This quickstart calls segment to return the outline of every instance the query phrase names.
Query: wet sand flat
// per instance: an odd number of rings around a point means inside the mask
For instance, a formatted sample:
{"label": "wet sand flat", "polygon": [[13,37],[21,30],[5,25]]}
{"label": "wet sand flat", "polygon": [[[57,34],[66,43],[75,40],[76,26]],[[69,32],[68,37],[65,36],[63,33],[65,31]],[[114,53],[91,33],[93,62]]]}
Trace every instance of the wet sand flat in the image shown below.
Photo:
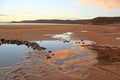
{"label": "wet sand flat", "polygon": [[[68,32],[72,32],[74,33],[72,36],[73,39],[84,39],[96,41],[99,45],[104,45],[109,46],[120,47],[120,39],[119,41],[120,35],[120,27],[118,24],[117,26],[111,25],[113,26],[107,25],[35,25],[21,26],[23,25],[16,26],[10,25],[8,26],[0,26],[0,38],[11,39],[30,40],[48,40],[52,39],[48,36],[44,36],[44,34],[58,34]],[[62,69],[57,68],[53,65],[48,63],[45,57],[49,55],[45,55],[46,52],[42,51],[44,52],[34,52],[27,56],[32,60],[29,62],[18,65],[16,67],[9,69],[11,68],[5,69],[0,69],[0,71],[3,71],[0,74],[0,79],[4,80],[5,79],[9,79],[18,80],[16,79],[25,80],[39,80],[37,79],[44,80],[66,80],[81,80],[81,79],[74,76],[71,76],[67,75],[61,71],[60,70]],[[84,78],[81,78],[84,80],[120,80],[120,70],[119,55],[117,58],[118,59],[117,61],[113,61],[109,64],[101,64],[100,61],[104,58],[101,58],[101,56],[96,57],[100,59],[98,59],[99,62],[97,66],[95,66],[89,70],[89,73],[86,73]],[[113,53],[109,53],[109,49],[105,48],[104,51],[100,49],[103,49],[99,47],[96,47],[99,49],[95,52],[98,53],[97,51],[101,51],[104,53],[102,54],[107,53],[111,54]],[[40,56],[36,56],[37,53]],[[36,67],[35,67],[31,65],[36,65]],[[111,50],[110,52],[114,51],[115,50]],[[100,55],[102,55],[101,52]],[[109,56],[112,58],[113,58],[113,57]],[[116,59],[116,56],[114,57]],[[95,51],[94,48],[93,50]],[[55,74],[57,75],[52,75]],[[6,73],[7,71],[7,75]]]}
{"label": "wet sand flat", "polygon": [[108,45],[119,46],[120,44],[120,39],[119,41],[120,35],[120,25],[114,26],[113,24],[112,26],[108,25],[24,25],[26,26],[22,25],[1,25],[0,28],[0,38],[11,39],[33,40],[47,40],[51,39],[50,37],[46,36],[43,35],[46,34],[54,34],[68,32],[72,32],[75,34],[71,36],[73,37],[71,38],[76,39],[86,39],[96,41],[102,44]]}
{"label": "wet sand flat", "polygon": [[120,71],[119,73],[120,69],[119,66],[120,68],[120,63],[116,63],[118,64],[114,64],[103,66],[97,67],[93,70],[91,72],[89,75],[90,76],[88,76],[83,80],[119,80],[120,78]]}

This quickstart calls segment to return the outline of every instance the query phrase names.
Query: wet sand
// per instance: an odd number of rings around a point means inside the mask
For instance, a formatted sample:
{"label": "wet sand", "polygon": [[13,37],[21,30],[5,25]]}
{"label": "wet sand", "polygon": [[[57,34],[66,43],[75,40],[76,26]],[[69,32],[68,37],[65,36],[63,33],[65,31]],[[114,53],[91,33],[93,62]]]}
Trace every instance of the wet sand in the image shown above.
{"label": "wet sand", "polygon": [[[26,60],[24,60],[24,61],[20,63],[15,66],[8,68],[1,68],[0,71],[0,80],[77,80],[76,78],[72,77],[71,77],[67,75],[61,71],[59,70],[60,69],[51,64],[47,62],[47,61],[46,57],[48,56],[46,52],[44,51],[35,51],[33,52],[29,52],[26,56]],[[28,59],[29,57],[29,61]]]}
{"label": "wet sand", "polygon": [[91,69],[90,75],[85,78],[84,80],[119,80],[120,78],[120,48],[116,47],[105,46],[104,44],[104,46],[100,45],[94,45],[90,46],[90,49],[94,50],[98,55],[97,56],[98,64],[96,64],[96,66],[92,71]]}
{"label": "wet sand", "polygon": [[[119,80],[120,78],[120,66],[119,59],[120,55],[118,50],[115,52],[118,53],[117,58],[116,56],[112,57],[111,57],[112,55],[113,53],[109,53],[110,52],[114,52],[116,51],[106,48],[105,46],[104,51],[102,48],[102,51],[100,46],[103,45],[113,47],[120,47],[120,40],[115,38],[120,38],[120,26],[118,25],[114,27],[114,25],[96,25],[98,26],[94,25],[38,25],[32,26],[34,25],[28,26],[20,26],[22,25],[17,26],[13,25],[15,26],[0,26],[0,38],[11,39],[30,40],[48,40],[52,39],[48,36],[44,36],[44,34],[55,34],[67,32],[72,32],[74,33],[72,36],[73,39],[86,39],[95,41],[100,45],[95,48],[92,45],[92,49],[89,49],[94,53],[98,53],[98,55],[101,55],[108,52],[111,56],[106,56],[109,57],[113,60],[109,60],[109,58],[108,58],[108,62],[104,63],[103,65],[103,62],[107,60],[105,60],[99,56],[97,58],[99,62],[99,63],[95,65],[91,68],[89,70],[82,79],[85,80],[108,80],[106,79],[113,80]],[[70,76],[61,70],[61,68],[59,68],[52,64],[48,63],[46,56],[50,56],[43,53],[47,53],[44,51],[40,51],[42,52],[33,52],[28,54],[25,61],[13,67],[9,68],[0,69],[0,79],[3,80],[7,80],[5,79],[11,80],[9,79],[18,80],[16,79],[25,80],[81,80],[81,78],[73,76]],[[105,56],[106,55],[102,56],[105,57]],[[115,61],[113,61],[114,58]]]}
{"label": "wet sand", "polygon": [[29,25],[24,26],[20,25],[17,26],[13,25],[7,26],[3,25],[5,26],[0,26],[0,38],[11,39],[29,40],[44,40],[48,39],[46,40],[52,39],[48,36],[44,36],[44,34],[53,34],[69,32],[73,32],[75,34],[71,36],[73,37],[71,38],[76,39],[86,39],[95,41],[101,44],[116,46],[120,46],[120,40],[115,38],[120,38],[120,25],[118,25],[114,27],[114,25]]}

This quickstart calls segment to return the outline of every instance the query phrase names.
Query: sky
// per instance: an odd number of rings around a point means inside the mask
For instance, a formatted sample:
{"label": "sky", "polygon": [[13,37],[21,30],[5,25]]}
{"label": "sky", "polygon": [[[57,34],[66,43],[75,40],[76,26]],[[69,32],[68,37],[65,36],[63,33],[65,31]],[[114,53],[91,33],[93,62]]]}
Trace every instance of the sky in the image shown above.
{"label": "sky", "polygon": [[92,19],[92,18],[105,16],[108,17],[120,16],[120,0],[0,0],[0,22],[20,21],[25,20],[29,20],[46,19],[63,19],[65,20],[70,19],[74,20],[75,19]]}

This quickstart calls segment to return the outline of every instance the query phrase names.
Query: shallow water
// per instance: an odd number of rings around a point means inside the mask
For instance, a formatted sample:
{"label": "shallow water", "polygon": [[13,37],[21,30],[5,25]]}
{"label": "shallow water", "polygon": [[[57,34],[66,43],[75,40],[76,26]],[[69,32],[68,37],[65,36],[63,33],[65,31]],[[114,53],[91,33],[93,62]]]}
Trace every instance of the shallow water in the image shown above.
{"label": "shallow water", "polygon": [[[31,49],[33,48],[28,48],[27,46],[23,45],[17,46],[19,45],[11,44],[2,44],[0,47],[0,67],[5,67],[13,65],[18,62],[22,60],[21,59],[24,53],[26,53],[33,50]],[[35,42],[39,44],[39,45],[44,47],[47,48],[46,51],[55,51],[62,50],[71,49],[74,44],[76,44],[76,42],[80,42],[80,40],[71,40],[70,42],[66,42],[58,40],[46,40],[42,41],[33,41]],[[86,40],[85,42],[86,44],[91,43],[91,41]]]}
{"label": "shallow water", "polygon": [[0,45],[0,67],[7,67],[13,65],[18,62],[21,61],[22,55],[27,52],[29,51],[33,51],[32,50],[31,48],[27,48],[27,46],[23,45],[19,46],[14,44],[4,44]]}
{"label": "shallow water", "polygon": [[[74,33],[70,32],[65,32],[67,33],[59,34],[45,34],[45,36],[50,36],[48,37],[59,39],[57,40],[50,40],[36,41],[32,41],[30,42],[35,42],[39,44],[39,46],[47,48],[46,51],[52,51],[53,53],[57,51],[60,52],[60,51],[64,52],[64,50],[67,50],[71,54],[71,50],[75,52],[73,53],[77,53],[81,52],[81,48],[79,47],[75,47],[76,44],[80,45],[78,46],[85,45],[89,45],[93,43],[93,41],[86,40],[82,41],[84,40],[72,40],[71,37],[71,35]],[[13,65],[14,65],[18,62],[21,61],[23,54],[28,52],[32,51],[32,48],[28,48],[28,47],[24,45],[19,45],[21,46],[14,44],[4,44],[0,45],[0,67],[7,67]],[[65,57],[67,58],[64,60],[68,60],[72,59],[77,58],[77,56],[81,57],[88,56],[88,53],[87,53],[83,51],[81,54],[77,55],[77,54],[69,58]],[[60,54],[64,56],[61,52]],[[69,55],[69,53],[67,54],[65,55]],[[59,61],[58,62],[59,64]]]}
{"label": "shallow water", "polygon": [[89,32],[86,30],[81,30],[80,32],[85,33]]}
{"label": "shallow water", "polygon": [[75,24],[68,24],[56,23],[14,23],[4,22],[0,22],[0,25],[77,25]]}
{"label": "shallow water", "polygon": [[67,33],[57,34],[46,34],[43,36],[49,36],[49,37],[61,40],[65,41],[64,40],[68,41],[72,40],[71,37],[71,35],[74,33],[72,32],[65,32]]}
{"label": "shallow water", "polygon": [[92,51],[90,51],[83,46],[82,46],[78,43],[76,44],[75,44],[69,49],[54,51],[55,52],[51,53],[51,57],[52,58],[48,59],[48,62],[52,63],[60,68],[60,70],[61,70],[66,73],[69,74],[70,74],[80,77],[83,75],[85,74],[83,73],[87,73],[92,66],[97,63],[96,56],[97,55],[90,52]]}
{"label": "shallow water", "polygon": [[119,40],[120,40],[120,37],[118,37],[114,39]]}
{"label": "shallow water", "polygon": [[[42,41],[34,41],[37,43],[41,46],[46,47],[44,48],[48,48],[45,50],[50,51],[48,50],[53,51],[60,50],[69,49],[75,44],[77,43],[75,42],[81,42],[82,45],[82,41],[80,40],[72,40],[68,42],[66,42],[58,40],[44,40]],[[89,44],[93,43],[93,41],[85,40],[84,41],[85,44]]]}

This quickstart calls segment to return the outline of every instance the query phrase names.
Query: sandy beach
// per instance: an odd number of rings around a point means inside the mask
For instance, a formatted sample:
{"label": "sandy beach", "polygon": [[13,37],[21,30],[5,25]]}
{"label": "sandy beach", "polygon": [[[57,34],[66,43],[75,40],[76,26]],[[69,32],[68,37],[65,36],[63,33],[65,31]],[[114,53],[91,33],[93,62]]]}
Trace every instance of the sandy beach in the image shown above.
{"label": "sandy beach", "polygon": [[[50,38],[50,36],[46,36],[46,35],[53,34],[61,34],[67,32],[73,32],[72,36],[71,34],[72,39],[82,39],[95,41],[98,44],[90,46],[85,46],[89,52],[96,54],[97,54],[97,57],[98,63],[94,65],[90,66],[90,67],[87,71],[83,71],[85,72],[83,76],[82,74],[82,77],[78,77],[78,75],[80,75],[78,71],[82,71],[78,69],[81,67],[78,65],[77,64],[76,69],[73,70],[75,71],[67,71],[71,73],[69,74],[59,67],[57,67],[49,62],[47,58],[45,57],[51,56],[44,51],[37,51],[29,52],[26,56],[25,60],[15,66],[6,68],[0,68],[0,80],[120,80],[120,49],[119,51],[120,45],[120,25],[76,25],[78,24],[72,25],[59,25],[55,24],[57,25],[0,25],[0,38],[9,39],[28,40],[38,41],[41,40],[54,40],[54,38]],[[103,59],[106,55],[108,55],[107,58]],[[77,63],[79,64],[79,60]],[[76,74],[76,75],[73,74],[77,73]]]}
{"label": "sandy beach", "polygon": [[2,25],[4,26],[0,26],[0,38],[11,39],[29,40],[47,40],[52,39],[48,36],[44,36],[44,34],[58,34],[68,32],[72,32],[75,34],[71,36],[73,37],[71,38],[76,39],[86,39],[95,41],[101,44],[116,46],[119,46],[120,44],[120,39],[119,41],[120,35],[120,27],[119,27],[120,25],[115,26],[113,25],[30,25],[26,26],[22,25],[7,25],[9,26],[5,25],[6,26]]}

